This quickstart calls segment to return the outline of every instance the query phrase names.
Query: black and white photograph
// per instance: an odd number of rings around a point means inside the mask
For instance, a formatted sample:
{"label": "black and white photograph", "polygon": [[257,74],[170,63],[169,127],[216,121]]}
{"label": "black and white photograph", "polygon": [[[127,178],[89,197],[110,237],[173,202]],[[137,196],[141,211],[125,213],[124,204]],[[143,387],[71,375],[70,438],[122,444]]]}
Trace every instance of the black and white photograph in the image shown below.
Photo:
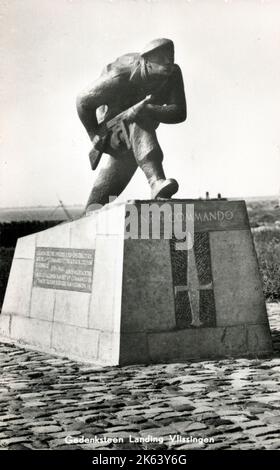
{"label": "black and white photograph", "polygon": [[[224,456],[224,451],[263,451],[268,459],[280,446],[280,0],[0,0],[0,372],[0,449],[7,455],[37,456],[46,450],[49,459],[57,454],[87,456],[89,464],[125,467],[132,465],[191,465],[196,456]],[[226,461],[235,453],[226,453]]]}

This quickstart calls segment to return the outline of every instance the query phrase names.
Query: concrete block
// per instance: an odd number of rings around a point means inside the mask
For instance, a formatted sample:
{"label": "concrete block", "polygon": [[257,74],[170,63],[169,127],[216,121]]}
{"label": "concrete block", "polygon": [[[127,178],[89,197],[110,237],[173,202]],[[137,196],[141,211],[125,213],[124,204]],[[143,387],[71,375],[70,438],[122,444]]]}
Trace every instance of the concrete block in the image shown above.
{"label": "concrete block", "polygon": [[16,258],[25,259],[29,259],[33,260],[34,258],[35,249],[36,241],[36,234],[32,234],[34,235],[31,235],[19,238],[17,241],[14,257]]}
{"label": "concrete block", "polygon": [[123,238],[118,236],[108,236],[104,237],[98,235],[96,242],[96,248],[94,266],[92,295],[90,307],[89,322],[89,327],[95,329],[111,332],[115,332],[120,331],[121,293],[122,293],[122,275],[123,253]]}
{"label": "concrete block", "polygon": [[175,327],[174,297],[171,265],[169,240],[125,240],[124,249],[124,255],[122,309],[122,317],[121,328],[122,332],[130,332],[159,331],[171,329]]}
{"label": "concrete block", "polygon": [[10,337],[10,333],[11,317],[12,319],[11,315],[2,313],[1,315],[0,313],[0,335],[6,337]]}
{"label": "concrete block", "polygon": [[94,361],[97,360],[98,353],[99,331],[67,325],[67,324],[55,322],[53,325],[52,341],[51,346],[53,351],[76,357],[82,360],[90,360]]}
{"label": "concrete block", "polygon": [[95,243],[97,232],[97,216],[94,212],[92,215],[79,219],[75,221],[70,224],[70,247],[72,248],[95,249]]}
{"label": "concrete block", "polygon": [[167,332],[163,333],[147,333],[148,340],[149,354],[152,362],[180,362],[191,359],[198,359],[210,357],[232,356],[238,354],[242,355],[247,353],[246,333],[246,327],[243,325],[223,328],[193,328]]}
{"label": "concrete block", "polygon": [[47,321],[40,320],[32,318],[24,317],[14,315],[12,316],[11,331],[11,338],[15,340],[19,340],[19,342],[23,342],[31,345],[49,349],[50,348],[51,338],[52,323]]}
{"label": "concrete block", "polygon": [[32,291],[30,307],[30,316],[38,319],[45,320],[52,322],[54,315],[55,295],[55,291],[52,289],[48,289],[37,287],[33,287]]}
{"label": "concrete block", "polygon": [[151,357],[149,353],[148,341],[146,333],[140,333],[122,333],[121,338],[120,345],[120,349],[119,364],[125,366],[123,365],[136,364],[149,364],[151,361]]}
{"label": "concrete block", "polygon": [[97,231],[98,235],[102,235],[104,236],[111,235],[115,235],[124,236],[124,229],[125,225],[124,221],[125,215],[125,204],[116,204],[111,206],[107,205],[103,207],[101,210],[97,212]]}
{"label": "concrete block", "polygon": [[[175,250],[177,238],[167,239],[128,239],[124,232],[127,203],[109,206],[88,216],[19,240],[13,262],[0,321],[0,332],[13,340],[78,359],[106,365],[121,365],[143,363],[183,362],[193,359],[254,355],[259,355],[271,351],[271,340],[257,261],[244,202],[234,201],[171,200],[167,204],[194,204],[194,212],[185,212],[185,220],[194,227],[193,250]],[[36,252],[35,277],[32,271]],[[141,210],[141,201],[136,201],[137,209]],[[171,220],[175,220],[175,208]]]}
{"label": "concrete block", "polygon": [[200,351],[198,343],[198,334],[196,329],[181,330],[158,333],[148,333],[147,337],[148,345],[148,353],[152,363],[161,362],[180,362],[188,359],[201,357],[204,351]]}
{"label": "concrete block", "polygon": [[88,327],[88,323],[90,296],[92,296],[88,293],[84,293],[72,291],[58,290],[56,292],[54,311],[54,322],[59,322],[64,323],[69,325],[78,326],[86,328]]}
{"label": "concrete block", "polygon": [[37,233],[36,242],[36,246],[41,247],[49,247],[70,248],[70,229],[71,225],[70,221],[65,223],[62,223],[56,226],[46,230]]}
{"label": "concrete block", "polygon": [[265,324],[247,325],[247,332],[248,350],[252,353],[258,355],[262,353],[267,352],[267,353],[271,352],[273,348],[272,343],[272,339],[270,334],[269,327],[267,322],[263,323]]}
{"label": "concrete block", "polygon": [[246,354],[248,353],[247,334],[246,324],[242,324],[240,325],[230,326],[226,326],[222,328],[217,328],[216,330],[219,335],[218,340],[218,344],[216,345],[218,354],[220,355],[231,356]]}
{"label": "concrete block", "polygon": [[8,282],[2,310],[3,313],[16,313],[17,315],[30,316],[30,304],[31,294],[33,275],[33,260],[25,259],[14,259],[12,265]]}
{"label": "concrete block", "polygon": [[235,324],[264,322],[267,317],[260,276],[254,247],[250,231],[244,231],[215,232],[210,234],[211,255],[216,309],[216,318],[217,326],[235,325]]}
{"label": "concrete block", "polygon": [[114,365],[118,365],[119,363],[120,341],[120,337],[119,333],[104,332],[100,332],[99,342],[98,355],[98,362],[106,364]]}

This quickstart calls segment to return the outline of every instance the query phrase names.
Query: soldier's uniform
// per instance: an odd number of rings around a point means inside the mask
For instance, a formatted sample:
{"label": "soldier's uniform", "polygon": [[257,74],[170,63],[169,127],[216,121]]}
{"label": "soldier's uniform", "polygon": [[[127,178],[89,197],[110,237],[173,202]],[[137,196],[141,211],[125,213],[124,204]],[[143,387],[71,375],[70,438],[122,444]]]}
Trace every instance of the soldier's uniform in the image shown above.
{"label": "soldier's uniform", "polygon": [[104,69],[99,79],[87,90],[78,97],[77,104],[78,114],[92,140],[98,133],[98,123],[111,118],[142,100],[148,95],[152,94],[152,100],[128,127],[128,133],[131,146],[129,150],[122,136],[112,134],[108,139],[104,150],[109,156],[106,166],[101,169],[92,189],[87,205],[88,210],[94,204],[106,204],[109,200],[109,196],[117,196],[124,190],[138,166],[143,170],[151,187],[151,197],[169,197],[177,191],[178,185],[175,180],[166,180],[162,166],[163,155],[156,136],[156,129],[160,122],[167,123],[177,123],[186,120],[186,106],[183,80],[180,67],[172,61],[163,65],[149,61],[149,53],[156,50],[164,51],[174,58],[174,48],[172,40],[160,39],[151,42],[141,54],[125,54]]}

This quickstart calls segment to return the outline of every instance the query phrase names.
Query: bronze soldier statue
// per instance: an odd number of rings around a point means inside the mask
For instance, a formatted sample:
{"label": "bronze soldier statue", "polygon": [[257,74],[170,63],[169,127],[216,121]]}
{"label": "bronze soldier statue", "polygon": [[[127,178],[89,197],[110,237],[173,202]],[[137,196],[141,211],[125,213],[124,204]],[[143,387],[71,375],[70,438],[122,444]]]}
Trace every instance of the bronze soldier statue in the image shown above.
{"label": "bronze soldier statue", "polygon": [[[131,179],[138,166],[143,170],[151,189],[151,198],[170,198],[178,189],[178,182],[173,179],[166,179],[162,166],[163,154],[158,142],[156,134],[156,129],[160,123],[173,124],[183,122],[186,118],[186,102],[182,75],[180,67],[174,63],[174,43],[168,39],[157,39],[150,42],[141,53],[135,53],[125,54],[107,66],[100,76],[91,87],[80,94],[77,99],[77,108],[78,114],[94,146],[89,155],[94,170],[103,152],[109,155],[106,165],[102,167],[95,182],[87,203],[86,209],[89,213],[96,204],[105,204],[109,202],[109,196],[118,196],[125,188]],[[115,126],[110,127],[105,134],[102,125],[121,113],[125,114],[125,118]]]}

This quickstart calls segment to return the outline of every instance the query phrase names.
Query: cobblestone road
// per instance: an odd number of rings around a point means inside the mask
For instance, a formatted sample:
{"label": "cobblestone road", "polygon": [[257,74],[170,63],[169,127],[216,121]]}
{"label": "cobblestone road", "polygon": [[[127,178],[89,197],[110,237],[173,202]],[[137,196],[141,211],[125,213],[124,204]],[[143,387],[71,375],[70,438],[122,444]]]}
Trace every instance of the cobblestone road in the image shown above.
{"label": "cobblestone road", "polygon": [[[9,344],[0,344],[1,379],[0,386],[0,449],[162,449],[280,449],[280,304],[269,304],[269,317],[275,350],[273,357],[262,359],[231,359],[180,364],[97,368],[41,353],[28,350]],[[65,444],[66,435],[77,441],[95,437],[96,442]],[[110,438],[117,438],[118,442],[110,442]],[[192,442],[184,442],[188,437]]]}

